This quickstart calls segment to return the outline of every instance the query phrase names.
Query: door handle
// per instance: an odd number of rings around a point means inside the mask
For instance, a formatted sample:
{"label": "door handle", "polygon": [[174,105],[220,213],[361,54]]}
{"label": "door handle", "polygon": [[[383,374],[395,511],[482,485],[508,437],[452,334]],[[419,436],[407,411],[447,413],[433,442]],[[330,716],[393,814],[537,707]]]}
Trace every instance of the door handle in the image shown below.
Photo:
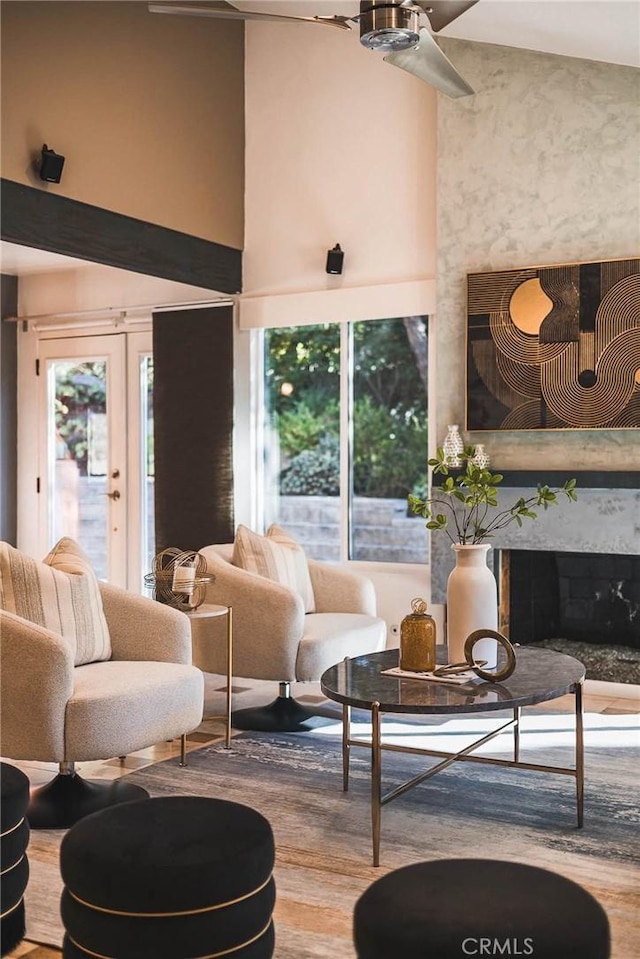
{"label": "door handle", "polygon": [[121,496],[120,492],[117,489],[112,492],[107,492],[105,495],[115,501],[119,500]]}

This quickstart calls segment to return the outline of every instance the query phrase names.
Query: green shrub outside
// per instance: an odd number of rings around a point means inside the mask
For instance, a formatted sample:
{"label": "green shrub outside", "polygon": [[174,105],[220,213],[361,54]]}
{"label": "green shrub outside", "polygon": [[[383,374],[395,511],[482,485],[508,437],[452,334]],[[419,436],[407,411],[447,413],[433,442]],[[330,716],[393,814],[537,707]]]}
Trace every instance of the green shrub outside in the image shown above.
{"label": "green shrub outside", "polygon": [[[426,416],[408,415],[401,417],[386,409],[375,405],[367,395],[357,401],[354,408],[354,493],[359,496],[385,498],[406,498],[407,494],[417,488],[424,475],[422,465],[426,460]],[[281,454],[288,464],[281,472],[280,490],[283,495],[339,495],[339,439],[335,418],[328,409],[321,413],[312,413],[305,403],[299,403],[280,418]]]}
{"label": "green shrub outside", "polygon": [[369,395],[357,400],[354,409],[354,493],[360,496],[386,498],[405,498],[423,474],[427,456],[426,439],[426,417],[415,414],[397,414],[392,410],[376,405]]}
{"label": "green shrub outside", "polygon": [[308,392],[305,400],[297,402],[294,407],[279,414],[278,423],[281,451],[287,461],[318,446],[324,436],[329,435],[339,436],[339,405],[337,400],[329,400],[325,404],[313,402]]}
{"label": "green shrub outside", "polygon": [[321,438],[316,447],[302,451],[292,459],[290,465],[281,473],[280,490],[282,495],[305,495],[338,496],[340,479],[339,470],[339,440],[336,434],[327,434]]}

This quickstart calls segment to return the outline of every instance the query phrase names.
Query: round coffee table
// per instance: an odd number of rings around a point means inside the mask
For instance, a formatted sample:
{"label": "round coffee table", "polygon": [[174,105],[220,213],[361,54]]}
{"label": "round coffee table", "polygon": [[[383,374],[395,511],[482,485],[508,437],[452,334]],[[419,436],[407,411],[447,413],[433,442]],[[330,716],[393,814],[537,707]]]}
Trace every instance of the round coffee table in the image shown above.
{"label": "round coffee table", "polygon": [[[371,807],[373,850],[373,866],[379,866],[380,856],[381,807],[456,761],[468,761],[568,775],[576,779],[577,826],[582,828],[584,787],[582,693],[585,671],[583,664],[569,656],[549,650],[517,646],[516,651],[516,668],[509,678],[499,683],[477,680],[461,686],[435,682],[423,679],[408,679],[385,675],[382,671],[398,666],[399,650],[393,649],[345,660],[329,668],[321,677],[321,690],[325,696],[343,705],[342,757],[343,761],[343,789],[348,790],[350,746],[363,746],[371,750]],[[381,713],[445,714],[495,711],[512,709],[513,718],[456,753],[386,744],[381,739]],[[520,708],[557,698],[568,693],[575,695],[575,767],[551,766],[520,761]],[[381,756],[384,749],[441,757],[442,761],[384,795],[381,790]],[[472,755],[475,750],[509,728],[513,728],[513,759],[505,759]],[[351,738],[351,707],[371,710],[371,740]],[[439,647],[437,653],[437,664],[446,664],[446,647]]]}

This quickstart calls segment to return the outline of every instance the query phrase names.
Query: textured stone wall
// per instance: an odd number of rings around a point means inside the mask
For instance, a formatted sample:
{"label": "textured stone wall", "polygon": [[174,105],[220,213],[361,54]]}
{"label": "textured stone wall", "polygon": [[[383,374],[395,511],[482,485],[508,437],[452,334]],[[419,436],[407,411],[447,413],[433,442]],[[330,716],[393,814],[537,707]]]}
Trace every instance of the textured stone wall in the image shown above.
{"label": "textured stone wall", "polygon": [[[478,94],[458,100],[438,99],[438,309],[430,340],[436,350],[435,427],[430,440],[442,442],[448,423],[464,424],[466,343],[466,273],[637,256],[640,248],[640,71],[633,68],[485,44],[449,40],[442,42],[447,54]],[[484,442],[497,468],[528,468],[621,469],[640,466],[640,430],[567,430],[563,431],[496,431],[467,434],[470,442]]]}
{"label": "textured stone wall", "polygon": [[[430,348],[434,349],[436,379],[434,401],[430,408],[431,444],[443,441],[449,423],[459,423],[468,443],[484,442],[494,469],[531,469],[543,483],[547,470],[640,469],[640,430],[493,431],[470,433],[465,432],[466,273],[630,257],[640,252],[640,71],[633,68],[467,41],[443,40],[445,52],[478,93],[460,100],[438,99],[438,311],[430,333]],[[626,542],[639,536],[638,496],[618,491],[612,497],[601,490],[566,510],[566,519],[551,511],[546,522],[531,524],[514,534],[520,549],[537,548],[560,526],[564,545],[545,548],[589,549],[598,535],[604,540],[601,551],[611,551],[621,542],[621,551],[638,552]],[[453,566],[449,545],[443,536],[433,536],[431,547],[432,602],[444,602],[447,576]],[[628,507],[618,510],[620,494]]]}

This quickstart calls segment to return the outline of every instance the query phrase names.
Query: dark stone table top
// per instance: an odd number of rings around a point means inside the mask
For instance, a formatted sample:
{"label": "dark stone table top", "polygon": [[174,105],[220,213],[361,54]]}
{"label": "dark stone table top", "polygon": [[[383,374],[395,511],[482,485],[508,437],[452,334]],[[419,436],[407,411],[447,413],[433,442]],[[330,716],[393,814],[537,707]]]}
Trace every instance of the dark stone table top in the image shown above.
{"label": "dark stone table top", "polygon": [[[399,649],[390,649],[345,660],[329,668],[321,677],[321,688],[324,695],[335,701],[356,707],[370,709],[374,701],[378,701],[382,712],[435,714],[497,710],[535,704],[553,699],[573,691],[585,678],[585,666],[574,658],[551,650],[516,646],[516,669],[508,679],[496,684],[478,679],[462,686],[434,682],[421,679],[404,679],[383,675],[381,671],[398,665]],[[437,647],[437,662],[444,665],[447,661],[446,646]]]}

